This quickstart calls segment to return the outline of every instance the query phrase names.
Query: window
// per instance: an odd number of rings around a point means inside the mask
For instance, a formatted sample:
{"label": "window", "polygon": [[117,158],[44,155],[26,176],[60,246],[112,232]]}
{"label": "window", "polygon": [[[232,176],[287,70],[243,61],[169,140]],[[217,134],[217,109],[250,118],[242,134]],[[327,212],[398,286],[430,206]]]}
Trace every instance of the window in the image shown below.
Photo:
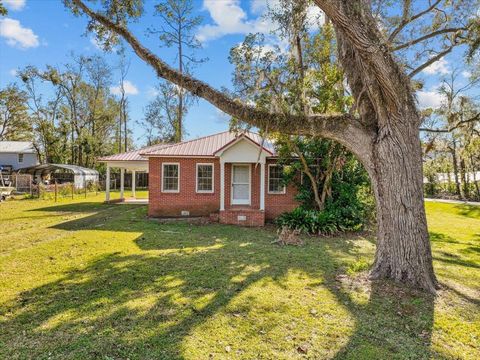
{"label": "window", "polygon": [[19,153],[18,156],[18,163],[23,163],[24,159],[24,154]]}
{"label": "window", "polygon": [[214,193],[213,180],[213,175],[214,171],[213,168],[213,164],[205,164],[197,163],[196,182],[196,191],[200,193]]}
{"label": "window", "polygon": [[162,176],[162,192],[179,192],[179,163],[163,163]]}
{"label": "window", "polygon": [[284,194],[286,189],[283,183],[283,167],[278,165],[269,165],[268,172],[268,193]]}

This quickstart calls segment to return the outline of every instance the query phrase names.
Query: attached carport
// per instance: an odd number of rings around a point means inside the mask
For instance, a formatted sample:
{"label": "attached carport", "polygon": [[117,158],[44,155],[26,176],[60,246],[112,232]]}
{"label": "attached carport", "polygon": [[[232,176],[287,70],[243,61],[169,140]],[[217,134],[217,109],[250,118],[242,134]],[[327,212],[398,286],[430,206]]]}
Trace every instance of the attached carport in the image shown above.
{"label": "attached carport", "polygon": [[98,161],[106,164],[106,202],[110,202],[110,174],[112,168],[118,168],[120,171],[120,200],[125,202],[125,172],[128,171],[132,173],[132,197],[136,198],[135,192],[136,184],[135,178],[137,172],[143,172],[148,173],[149,168],[148,163],[148,159],[140,155],[142,153],[157,150],[170,145],[171,144],[158,144],[153,146],[145,147],[140,149],[118,154],[103,157],[98,159]]}

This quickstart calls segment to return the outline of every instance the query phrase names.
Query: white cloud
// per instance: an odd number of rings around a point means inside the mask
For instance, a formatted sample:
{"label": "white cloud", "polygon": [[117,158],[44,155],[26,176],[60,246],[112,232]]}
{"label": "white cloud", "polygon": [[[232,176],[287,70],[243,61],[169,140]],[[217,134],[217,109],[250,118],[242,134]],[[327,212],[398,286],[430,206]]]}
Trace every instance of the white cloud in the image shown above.
{"label": "white cloud", "polygon": [[[214,23],[201,26],[197,34],[197,39],[202,42],[214,40],[226,35],[237,34],[258,33],[269,34],[278,27],[270,18],[264,16],[268,8],[274,8],[280,6],[279,0],[252,0],[250,4],[250,12],[257,16],[249,20],[247,13],[242,9],[240,0],[204,0],[203,4],[203,8],[208,11]],[[307,11],[307,21],[310,28],[317,27],[319,17],[323,22],[323,14],[317,6],[310,6]]]}
{"label": "white cloud", "polygon": [[26,0],[3,0],[3,2],[6,6],[8,8],[14,11],[18,11],[23,9],[26,3]]}
{"label": "white cloud", "polygon": [[448,61],[443,58],[433,63],[424,69],[423,72],[430,75],[445,75],[451,73],[451,71],[448,66]]}
{"label": "white cloud", "polygon": [[254,32],[252,24],[247,24],[247,15],[240,6],[240,0],[226,0],[222,1],[212,0],[204,0],[203,6],[209,13],[215,24],[208,24],[201,27],[196,35],[198,39],[203,42],[221,37],[228,34],[244,34],[248,32]]}
{"label": "white cloud", "polygon": [[[126,79],[123,83],[124,90],[126,95],[137,95],[139,92],[137,87],[131,82],[127,80]],[[120,85],[116,86],[110,87],[110,92],[115,95],[121,95],[121,86]]]}
{"label": "white cloud", "polygon": [[18,73],[16,69],[11,69],[10,71],[9,69],[9,74],[13,77],[17,76],[17,72]]}
{"label": "white cloud", "polygon": [[473,75],[472,74],[470,71],[465,71],[467,70],[463,71],[461,72],[463,73],[461,73],[463,77],[468,79],[469,78]]}
{"label": "white cloud", "polygon": [[38,37],[31,29],[22,27],[19,21],[9,18],[0,19],[0,36],[6,39],[7,44],[11,46],[18,47],[22,49],[26,49],[31,47],[35,47],[39,46],[39,42]]}
{"label": "white cloud", "polygon": [[446,100],[444,95],[440,94],[435,90],[437,89],[432,89],[429,91],[425,91],[421,90],[416,93],[418,101],[419,108],[423,109],[430,108],[435,108],[433,109],[440,107],[445,100]]}

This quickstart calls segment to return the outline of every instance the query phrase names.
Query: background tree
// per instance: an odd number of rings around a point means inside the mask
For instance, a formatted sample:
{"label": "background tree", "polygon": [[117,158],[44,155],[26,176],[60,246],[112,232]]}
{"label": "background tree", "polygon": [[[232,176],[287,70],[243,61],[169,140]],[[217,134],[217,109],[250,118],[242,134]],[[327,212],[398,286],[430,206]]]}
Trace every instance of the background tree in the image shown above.
{"label": "background tree", "polygon": [[34,144],[39,154],[40,161],[50,163],[59,162],[63,161],[61,153],[67,153],[66,148],[69,139],[65,139],[69,131],[64,128],[68,125],[64,122],[64,115],[61,110],[62,98],[62,93],[58,88],[54,90],[50,97],[46,98],[39,89],[43,86],[44,81],[38,76],[38,69],[29,65],[24,69],[19,71],[18,75],[28,96],[28,104],[34,132]]}
{"label": "background tree", "polygon": [[0,2],[0,15],[5,16],[9,13],[8,12],[4,5],[3,4],[1,0]]}
{"label": "background tree", "polygon": [[28,112],[27,93],[19,89],[17,85],[11,84],[4,89],[0,89],[0,141],[20,141],[31,140],[32,136],[32,129]]}
{"label": "background tree", "polygon": [[[436,182],[438,173],[442,168],[447,171],[441,174],[443,182],[446,174],[453,176],[454,190],[444,189],[446,193],[451,193],[461,199],[471,199],[477,191],[471,191],[470,187],[477,187],[476,174],[477,169],[475,160],[476,138],[480,133],[480,106],[474,98],[467,95],[468,91],[476,87],[480,82],[480,78],[472,77],[467,81],[459,80],[460,70],[456,69],[444,80],[438,91],[444,100],[441,106],[428,114],[421,129],[426,134],[425,139],[430,145],[425,155],[428,159],[430,182]],[[435,185],[430,185],[430,196],[436,195]],[[449,166],[442,166],[447,158],[450,162]]]}
{"label": "background tree", "polygon": [[[154,99],[149,103],[144,111],[144,119],[137,123],[146,131],[147,145],[151,145],[164,142],[176,142],[178,133],[177,132],[179,99],[174,85],[162,81],[156,88],[156,94]],[[183,106],[185,107],[185,102],[182,102]]]}
{"label": "background tree", "polygon": [[[286,117],[293,113],[307,115],[314,112],[326,112],[330,111],[343,112],[347,111],[351,105],[351,97],[345,94],[343,83],[344,75],[336,62],[333,28],[329,23],[308,35],[306,11],[302,12],[295,22],[293,31],[286,31],[289,22],[299,3],[293,4],[288,0],[282,0],[277,8],[270,8],[270,15],[278,21],[281,38],[293,44],[285,54],[277,47],[270,51],[263,35],[249,35],[242,44],[232,49],[229,59],[235,67],[233,81],[236,90],[235,94],[245,102],[255,103],[257,107],[281,113]],[[322,140],[327,148],[323,155],[330,155],[329,159],[324,160],[325,170],[315,175],[311,170],[309,162],[301,148],[300,133],[295,136],[285,134],[274,134],[284,146],[290,145],[286,153],[295,153],[303,167],[303,171],[310,181],[316,206],[320,211],[324,209],[326,197],[331,188],[331,177],[337,164],[337,156],[343,148],[337,143],[327,140]]]}
{"label": "background tree", "polygon": [[[193,66],[206,60],[195,58],[195,50],[200,49],[201,45],[195,36],[195,30],[202,21],[202,16],[193,16],[194,5],[192,0],[164,0],[155,5],[155,15],[161,19],[160,25],[151,29],[150,32],[158,36],[161,46],[175,49],[175,54],[177,65],[177,71],[181,74],[189,74]],[[175,134],[174,141],[178,142],[182,141],[184,128],[183,121],[189,105],[191,98],[185,91],[181,83],[176,86],[169,86],[169,92],[175,92],[178,99],[177,104],[177,112],[175,122]],[[158,102],[154,101],[150,104],[153,105]],[[165,88],[167,85],[159,85]]]}
{"label": "background tree", "polygon": [[[221,110],[256,127],[295,134],[302,133],[326,137],[339,142],[358,157],[369,174],[376,199],[378,231],[375,261],[371,273],[372,279],[387,278],[435,292],[437,282],[434,272],[423,198],[422,156],[419,132],[421,117],[418,111],[411,79],[424,69],[450,52],[457,46],[464,45],[469,46],[469,56],[480,47],[480,17],[470,10],[478,8],[478,0],[446,1],[439,0],[432,3],[405,1],[397,2],[361,0],[316,0],[312,1],[325,13],[335,29],[339,61],[345,73],[355,104],[354,113],[300,114],[291,113],[288,117],[243,103],[199,80],[173,69],[147,48],[128,29],[128,22],[137,20],[142,14],[142,1],[132,0],[127,3],[114,0],[102,3],[103,8],[90,8],[85,0],[64,0],[75,14],[85,14],[91,18],[90,29],[95,30],[100,36],[108,32],[113,36],[121,36],[132,48],[138,56],[154,68],[158,76],[176,84],[205,99]],[[413,61],[401,60],[396,52],[414,52],[422,46],[428,59],[414,56]],[[378,25],[383,20],[383,26]]]}
{"label": "background tree", "polygon": [[[40,70],[34,67],[28,67],[19,72],[28,97],[31,118],[34,124],[33,129],[35,143],[40,151],[42,161],[75,164],[88,167],[96,167],[96,157],[116,152],[112,147],[116,140],[114,134],[117,116],[119,112],[119,104],[110,93],[109,87],[111,83],[111,67],[100,57],[87,57],[79,56],[73,58],[72,62],[60,67],[47,66],[45,70]],[[51,94],[50,98],[46,98],[45,94]]]}
{"label": "background tree", "polygon": [[[119,88],[120,92],[118,121],[118,151],[119,153],[128,151],[128,124],[127,126],[128,118],[128,100],[125,87],[125,82],[129,70],[130,62],[126,59],[125,50],[123,46],[119,52],[120,60],[118,65],[120,76]],[[123,141],[122,138],[122,124],[123,126]]]}

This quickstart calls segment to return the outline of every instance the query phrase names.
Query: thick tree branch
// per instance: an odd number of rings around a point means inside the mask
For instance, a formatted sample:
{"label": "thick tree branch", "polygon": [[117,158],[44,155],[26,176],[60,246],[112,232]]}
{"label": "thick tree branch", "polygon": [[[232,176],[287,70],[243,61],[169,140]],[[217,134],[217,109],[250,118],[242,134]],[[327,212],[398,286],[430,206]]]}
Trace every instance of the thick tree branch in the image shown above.
{"label": "thick tree branch", "polygon": [[397,51],[417,44],[426,40],[443,34],[450,33],[455,33],[468,30],[468,28],[464,27],[460,27],[458,28],[446,28],[429,33],[421,37],[412,40],[405,43],[392,48],[392,51]]}
{"label": "thick tree branch", "polygon": [[431,58],[427,61],[412,71],[407,75],[411,78],[412,78],[419,73],[429,66],[442,58],[452,51],[455,45],[452,45],[443,51],[439,53],[435,56]]}
{"label": "thick tree branch", "polygon": [[207,84],[184,73],[180,73],[172,68],[140,43],[138,39],[126,28],[114,22],[105,16],[92,10],[81,0],[71,0],[74,4],[92,19],[119,35],[131,46],[135,53],[155,70],[158,76],[184,88],[193,94],[206,100],[219,109],[228,114],[244,121],[253,126],[263,129],[267,128],[271,131],[294,134],[305,134],[323,136],[338,141],[356,154],[362,147],[364,152],[369,152],[373,135],[367,132],[351,114],[331,114],[306,116],[302,115],[291,115],[286,118],[281,114],[272,113],[254,108],[228,96]]}
{"label": "thick tree branch", "polygon": [[420,128],[419,130],[424,132],[439,133],[449,133],[458,128],[463,126],[463,125],[477,121],[480,121],[480,113],[477,113],[477,114],[467,119],[459,121],[455,124],[447,128],[443,129],[439,128],[435,129],[429,128]]}

